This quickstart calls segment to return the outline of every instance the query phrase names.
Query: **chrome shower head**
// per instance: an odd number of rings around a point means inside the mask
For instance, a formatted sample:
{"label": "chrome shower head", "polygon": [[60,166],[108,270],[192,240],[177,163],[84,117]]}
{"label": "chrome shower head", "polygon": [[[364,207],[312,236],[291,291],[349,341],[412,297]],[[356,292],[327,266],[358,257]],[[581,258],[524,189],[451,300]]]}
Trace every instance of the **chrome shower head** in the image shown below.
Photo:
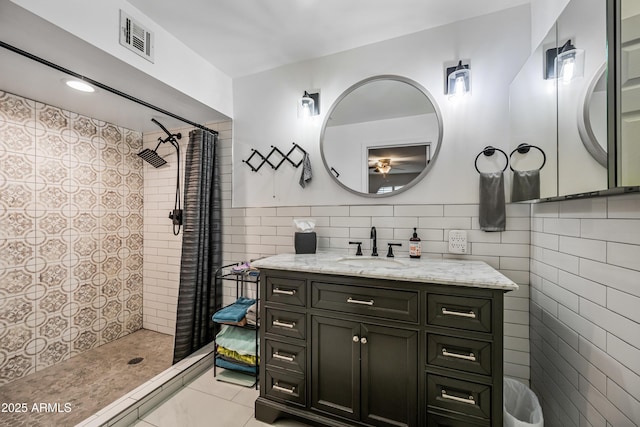
{"label": "chrome shower head", "polygon": [[162,166],[167,163],[164,159],[159,156],[155,150],[151,150],[147,148],[140,152],[138,156],[153,166],[153,167],[158,168]]}

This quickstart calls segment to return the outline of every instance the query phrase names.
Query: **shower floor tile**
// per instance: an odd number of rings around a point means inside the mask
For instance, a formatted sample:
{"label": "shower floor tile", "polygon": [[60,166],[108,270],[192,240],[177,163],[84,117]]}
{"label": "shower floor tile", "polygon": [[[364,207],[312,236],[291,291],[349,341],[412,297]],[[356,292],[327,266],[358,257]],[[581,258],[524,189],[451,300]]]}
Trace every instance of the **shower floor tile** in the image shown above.
{"label": "shower floor tile", "polygon": [[[73,426],[170,367],[172,363],[174,340],[172,336],[142,329],[117,340],[73,357],[65,361],[0,387],[0,404],[7,405],[1,408],[10,412],[0,412],[0,427],[27,426],[33,427],[50,426]],[[144,360],[137,364],[127,364],[130,360],[140,356]]]}

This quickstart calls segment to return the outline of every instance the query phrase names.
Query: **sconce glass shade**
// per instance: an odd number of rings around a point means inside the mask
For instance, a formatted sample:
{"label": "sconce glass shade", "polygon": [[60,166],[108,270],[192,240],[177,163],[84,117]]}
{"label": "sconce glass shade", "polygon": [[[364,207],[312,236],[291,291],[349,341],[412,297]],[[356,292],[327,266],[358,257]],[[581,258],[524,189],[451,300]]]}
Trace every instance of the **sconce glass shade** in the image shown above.
{"label": "sconce glass shade", "polygon": [[549,49],[546,52],[545,80],[554,78],[566,84],[577,77],[582,77],[584,74],[584,63],[585,51],[581,49],[576,49],[569,39],[562,47]]}
{"label": "sconce glass shade", "polygon": [[299,103],[298,116],[302,118],[311,117],[319,114],[319,93],[315,93],[309,94],[308,91],[305,91]]}
{"label": "sconce glass shade", "polygon": [[450,98],[455,97],[460,97],[469,93],[470,89],[471,74],[469,65],[463,65],[461,60],[455,68],[447,69],[448,73],[447,84],[447,93]]}
{"label": "sconce glass shade", "polygon": [[301,103],[302,115],[306,117],[307,117],[311,116],[313,111],[314,111],[315,102],[314,101],[310,96],[306,90],[300,102]]}
{"label": "sconce glass shade", "polygon": [[571,44],[571,40],[568,40],[559,51],[554,63],[557,78],[564,83],[568,83],[576,77],[582,77],[584,74],[584,50],[575,48],[575,46]]}

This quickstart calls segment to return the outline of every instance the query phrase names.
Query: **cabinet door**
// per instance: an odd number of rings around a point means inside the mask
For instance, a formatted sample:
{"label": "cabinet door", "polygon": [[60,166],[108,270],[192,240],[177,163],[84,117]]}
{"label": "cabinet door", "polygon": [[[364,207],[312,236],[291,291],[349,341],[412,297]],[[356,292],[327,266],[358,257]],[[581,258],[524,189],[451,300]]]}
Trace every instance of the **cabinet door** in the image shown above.
{"label": "cabinet door", "polygon": [[311,383],[312,391],[312,408],[356,420],[360,417],[360,324],[356,322],[313,316],[312,321],[312,363]]}
{"label": "cabinet door", "polygon": [[366,324],[361,324],[361,398],[362,412],[361,420],[367,424],[379,426],[417,426],[418,419],[418,331],[413,331]]}

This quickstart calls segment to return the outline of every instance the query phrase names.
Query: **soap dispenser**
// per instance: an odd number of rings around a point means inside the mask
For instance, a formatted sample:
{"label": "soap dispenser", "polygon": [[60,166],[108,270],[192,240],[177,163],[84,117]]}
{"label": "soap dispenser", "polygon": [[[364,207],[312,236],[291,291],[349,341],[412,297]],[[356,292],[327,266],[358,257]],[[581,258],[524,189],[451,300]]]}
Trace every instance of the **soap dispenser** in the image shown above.
{"label": "soap dispenser", "polygon": [[414,228],[414,232],[412,237],[410,238],[409,251],[410,258],[420,258],[421,254],[421,239],[418,237],[416,228]]}

